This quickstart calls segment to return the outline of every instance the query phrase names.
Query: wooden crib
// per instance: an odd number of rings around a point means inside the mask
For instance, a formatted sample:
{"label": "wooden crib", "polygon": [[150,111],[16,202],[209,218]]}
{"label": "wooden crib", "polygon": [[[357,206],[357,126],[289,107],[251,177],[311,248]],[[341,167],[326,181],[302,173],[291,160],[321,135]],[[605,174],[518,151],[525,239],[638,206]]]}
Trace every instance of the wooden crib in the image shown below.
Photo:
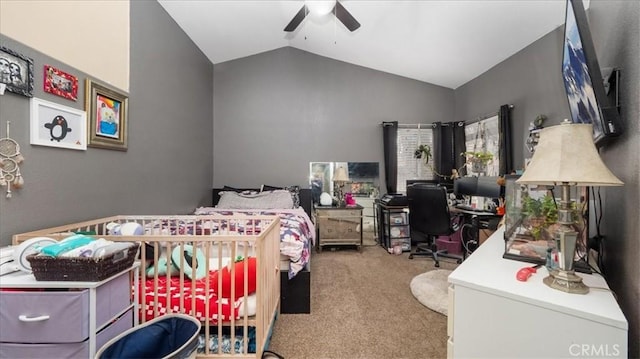
{"label": "wooden crib", "polygon": [[268,348],[271,331],[279,311],[280,299],[279,247],[280,239],[280,219],[276,216],[257,216],[237,218],[223,215],[187,216],[179,215],[159,216],[116,216],[13,235],[13,243],[18,244],[33,237],[49,237],[60,241],[71,234],[80,232],[113,241],[140,242],[139,256],[141,285],[138,289],[139,317],[141,322],[164,314],[179,312],[195,317],[202,322],[201,345],[198,351],[198,358],[261,358],[263,351]]}

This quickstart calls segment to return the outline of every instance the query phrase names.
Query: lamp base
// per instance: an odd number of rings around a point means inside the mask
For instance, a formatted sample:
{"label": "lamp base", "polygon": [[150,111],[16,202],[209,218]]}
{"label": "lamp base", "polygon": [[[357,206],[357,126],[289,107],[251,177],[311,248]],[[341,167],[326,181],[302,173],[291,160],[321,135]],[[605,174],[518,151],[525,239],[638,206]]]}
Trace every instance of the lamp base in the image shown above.
{"label": "lamp base", "polygon": [[543,279],[543,283],[552,288],[558,290],[569,293],[576,294],[586,294],[589,292],[589,288],[582,282],[582,278],[576,274],[573,270],[569,271],[554,269],[549,272],[549,276]]}

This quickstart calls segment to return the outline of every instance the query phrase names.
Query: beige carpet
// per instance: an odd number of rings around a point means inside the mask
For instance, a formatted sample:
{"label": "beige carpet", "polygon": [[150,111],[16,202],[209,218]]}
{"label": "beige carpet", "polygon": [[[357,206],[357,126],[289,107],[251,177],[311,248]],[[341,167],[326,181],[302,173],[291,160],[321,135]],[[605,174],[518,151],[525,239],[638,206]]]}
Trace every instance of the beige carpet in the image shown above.
{"label": "beige carpet", "polygon": [[[435,269],[433,261],[421,256],[408,260],[408,252],[398,256],[389,254],[381,246],[365,246],[360,252],[350,247],[313,252],[311,262],[311,314],[281,314],[276,322],[271,340],[270,349],[289,359],[340,359],[446,358],[447,336],[447,318],[425,307],[411,294],[410,281],[417,275]],[[454,269],[456,264],[442,260],[440,266],[444,269]]]}
{"label": "beige carpet", "polygon": [[444,315],[447,316],[448,300],[448,286],[447,277],[453,272],[449,270],[436,269],[421,274],[413,278],[410,284],[411,292],[418,301],[428,308]]}

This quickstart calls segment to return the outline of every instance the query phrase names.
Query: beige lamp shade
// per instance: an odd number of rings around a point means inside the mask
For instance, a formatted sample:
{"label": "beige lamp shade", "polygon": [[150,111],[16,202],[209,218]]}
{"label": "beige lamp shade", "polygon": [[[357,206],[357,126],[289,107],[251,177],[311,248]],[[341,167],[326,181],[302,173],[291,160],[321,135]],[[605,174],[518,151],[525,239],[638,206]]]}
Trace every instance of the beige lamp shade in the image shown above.
{"label": "beige lamp shade", "polygon": [[343,167],[338,167],[335,172],[334,174],[333,181],[336,182],[348,182],[349,180],[348,174],[345,168]]}
{"label": "beige lamp shade", "polygon": [[540,133],[540,137],[533,156],[523,174],[516,182],[524,184],[555,185],[564,183],[581,186],[619,186],[624,185],[606,166],[602,161],[593,142],[592,124],[572,124],[566,120],[562,124],[542,129]]}

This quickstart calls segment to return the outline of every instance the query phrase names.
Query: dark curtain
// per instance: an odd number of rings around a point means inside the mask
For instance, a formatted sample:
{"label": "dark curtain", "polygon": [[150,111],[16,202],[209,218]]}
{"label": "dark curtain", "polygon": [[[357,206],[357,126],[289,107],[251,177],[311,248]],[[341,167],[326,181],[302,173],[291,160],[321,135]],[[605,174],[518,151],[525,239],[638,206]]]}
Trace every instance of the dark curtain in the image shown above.
{"label": "dark curtain", "polygon": [[398,124],[397,120],[392,122],[383,122],[383,130],[384,162],[384,170],[387,193],[397,193],[397,134]]}
{"label": "dark curtain", "polygon": [[440,181],[450,182],[450,177],[453,169],[459,169],[464,163],[464,159],[460,154],[465,151],[465,143],[464,122],[453,122],[445,123],[437,122],[433,124],[433,152],[434,168],[437,173],[444,177]]}
{"label": "dark curtain", "polygon": [[433,164],[436,173],[445,176],[450,175],[453,164],[453,160],[451,156],[451,149],[453,142],[453,138],[448,124],[444,124],[441,122],[435,122],[433,125]]}
{"label": "dark curtain", "polygon": [[510,174],[513,170],[512,138],[511,121],[511,110],[513,106],[508,104],[500,106],[498,123],[499,135],[499,142],[500,140],[499,149],[500,153],[499,174],[501,175]]}
{"label": "dark curtain", "polygon": [[466,166],[464,166],[466,159],[461,154],[466,151],[465,127],[465,123],[461,120],[460,122],[452,123],[453,130],[454,144],[453,146],[454,166],[459,172],[459,175],[462,176],[466,175]]}

